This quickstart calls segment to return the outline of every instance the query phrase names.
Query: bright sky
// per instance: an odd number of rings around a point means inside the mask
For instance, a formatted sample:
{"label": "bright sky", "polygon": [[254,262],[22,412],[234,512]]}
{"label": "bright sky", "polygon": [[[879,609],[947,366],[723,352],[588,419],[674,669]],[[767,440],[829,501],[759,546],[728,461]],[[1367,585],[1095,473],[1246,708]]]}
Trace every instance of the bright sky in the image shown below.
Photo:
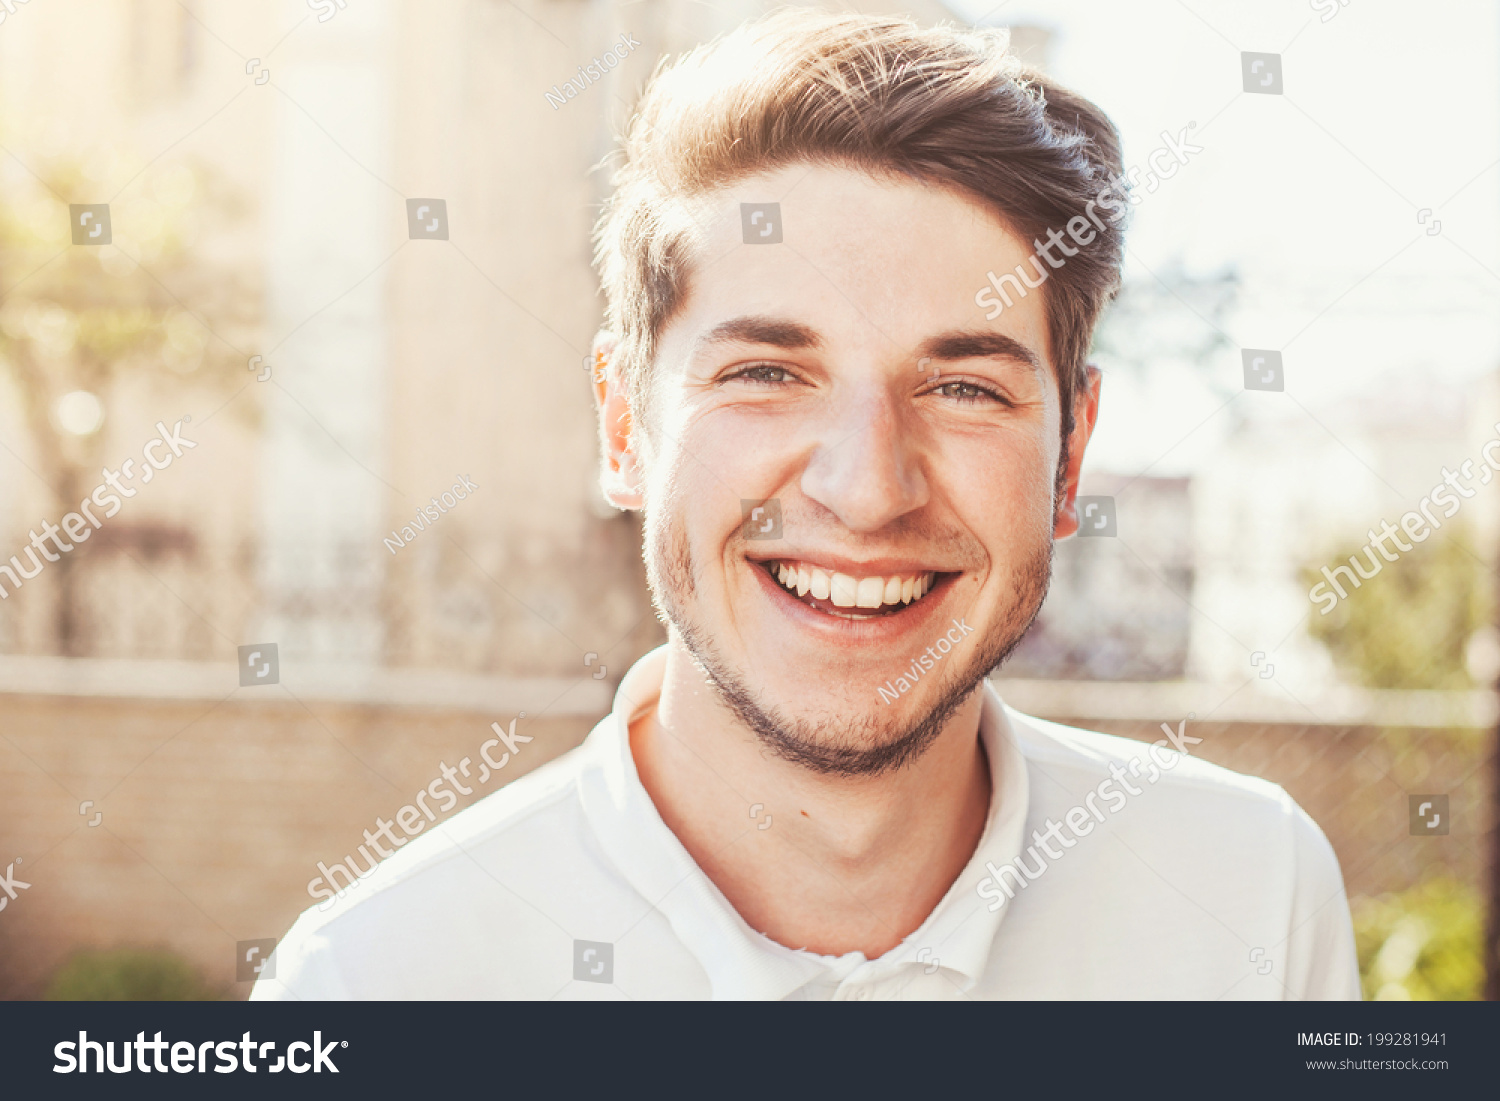
{"label": "bright sky", "polygon": [[[1176,262],[1205,275],[1232,264],[1243,278],[1238,306],[1221,326],[1236,346],[1284,350],[1288,393],[1323,420],[1336,418],[1346,399],[1410,389],[1414,374],[1435,386],[1474,390],[1476,378],[1496,368],[1500,267],[1497,215],[1500,210],[1500,7],[1488,0],[1411,3],[1394,0],[1304,0],[1053,0],[1043,3],[961,0],[954,8],[983,23],[1042,26],[1053,31],[1049,62],[1053,74],[1103,106],[1125,137],[1126,164],[1144,164],[1162,132],[1197,124],[1188,137],[1205,151],[1138,206],[1128,240],[1127,280],[1147,280]],[[1238,347],[1229,347],[1200,376],[1165,362],[1146,379],[1116,371],[1107,375],[1105,415],[1091,452],[1092,467],[1130,471],[1145,467],[1243,384]],[[1282,54],[1284,95],[1243,93],[1240,51]],[[1187,474],[1228,423],[1211,426],[1152,472]],[[1280,400],[1255,409],[1271,416],[1306,415]],[[1181,325],[1202,325],[1182,310]]]}

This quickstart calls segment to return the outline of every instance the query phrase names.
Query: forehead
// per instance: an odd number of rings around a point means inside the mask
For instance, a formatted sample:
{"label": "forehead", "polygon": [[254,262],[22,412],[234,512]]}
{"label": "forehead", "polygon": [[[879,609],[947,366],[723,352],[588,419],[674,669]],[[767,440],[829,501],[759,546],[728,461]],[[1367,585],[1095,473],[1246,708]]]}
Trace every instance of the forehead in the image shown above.
{"label": "forehead", "polygon": [[985,330],[1003,334],[1032,349],[1043,363],[1050,363],[1042,286],[1029,291],[991,321],[975,299],[989,285],[988,272],[1007,273],[1024,264],[1035,283],[1031,247],[977,201],[955,191],[901,177],[875,176],[853,168],[798,164],[746,179],[692,203],[693,241],[683,304],[661,334],[660,351],[669,361],[685,353],[707,333],[736,316],[778,317],[810,327],[828,350],[855,348],[884,360],[912,353],[941,332]]}

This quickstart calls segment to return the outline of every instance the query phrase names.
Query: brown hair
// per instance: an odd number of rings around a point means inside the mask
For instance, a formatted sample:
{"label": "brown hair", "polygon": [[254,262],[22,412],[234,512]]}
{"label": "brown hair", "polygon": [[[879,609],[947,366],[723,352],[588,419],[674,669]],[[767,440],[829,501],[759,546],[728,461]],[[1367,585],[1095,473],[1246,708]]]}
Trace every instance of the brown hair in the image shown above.
{"label": "brown hair", "polygon": [[[1006,31],[919,27],[903,18],[789,9],[747,24],[657,71],[627,131],[611,198],[596,228],[596,257],[607,301],[608,325],[619,338],[615,356],[638,410],[647,395],[657,339],[685,296],[693,222],[689,202],[743,178],[799,162],[840,164],[949,188],[980,202],[1026,241],[1061,228],[1119,175],[1122,160],[1117,132],[1100,109],[1008,55]],[[1066,442],[1095,324],[1119,285],[1124,227],[1106,219],[1096,239],[1049,275],[1044,297]]]}

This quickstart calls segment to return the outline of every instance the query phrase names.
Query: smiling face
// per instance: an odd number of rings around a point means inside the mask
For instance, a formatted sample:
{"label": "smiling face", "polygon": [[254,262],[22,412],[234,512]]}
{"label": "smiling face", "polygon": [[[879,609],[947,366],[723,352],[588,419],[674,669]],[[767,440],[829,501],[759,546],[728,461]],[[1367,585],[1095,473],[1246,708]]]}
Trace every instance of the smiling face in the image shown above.
{"label": "smiling face", "polygon": [[[988,322],[974,299],[987,274],[1030,262],[1031,249],[977,203],[949,191],[837,167],[797,165],[735,184],[694,208],[700,229],[684,303],[661,331],[647,408],[632,415],[649,423],[629,433],[624,391],[614,377],[605,394],[606,488],[617,504],[645,506],[647,572],[659,608],[736,716],[782,756],[821,771],[859,775],[896,767],[918,754],[1030,625],[1046,593],[1053,539],[1077,528],[1070,501],[1097,402],[1097,376],[1081,390],[1067,468],[1059,478],[1062,412],[1049,352],[1042,286]],[[779,200],[783,237],[780,244],[745,245],[739,204]],[[779,504],[781,532],[763,531],[765,512],[748,525],[742,502]]]}

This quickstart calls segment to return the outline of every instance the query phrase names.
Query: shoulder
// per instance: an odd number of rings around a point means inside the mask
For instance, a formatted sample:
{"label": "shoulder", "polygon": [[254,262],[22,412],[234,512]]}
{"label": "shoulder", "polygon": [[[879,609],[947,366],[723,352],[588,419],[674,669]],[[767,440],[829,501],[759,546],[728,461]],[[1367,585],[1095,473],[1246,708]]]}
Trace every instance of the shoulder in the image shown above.
{"label": "shoulder", "polygon": [[[1213,752],[1222,727],[1164,726],[1155,742],[1112,736],[1033,718],[1006,708],[1006,717],[1027,770],[1026,877],[1047,875],[1007,902],[996,887],[983,896],[1013,907],[1006,933],[1016,944],[1056,946],[1056,951],[1033,953],[1049,960],[1066,953],[1076,963],[1073,978],[1079,996],[1118,997],[1357,998],[1358,973],[1339,863],[1323,832],[1281,786],[1206,762],[1197,753]],[[1107,934],[1097,949],[1059,917],[1084,900],[1108,899]],[[1034,996],[1056,990],[1057,974],[1029,968],[1024,952],[1005,956],[1017,976],[1013,988]]]}
{"label": "shoulder", "polygon": [[[353,887],[304,911],[275,950],[276,981],[258,983],[251,996],[258,999],[370,997],[479,996],[478,990],[503,991],[515,973],[489,974],[475,959],[493,955],[494,931],[504,928],[512,939],[554,937],[557,928],[530,900],[543,903],[556,867],[572,866],[595,853],[579,798],[580,785],[599,748],[593,735],[579,747],[516,780],[404,844]],[[351,845],[358,839],[358,827],[350,825]],[[327,862],[346,858],[330,853]]]}
{"label": "shoulder", "polygon": [[1238,773],[1197,757],[1199,749],[1213,749],[1189,722],[1162,725],[1159,738],[1151,742],[1110,735],[1027,716],[1007,707],[1006,711],[1021,752],[1034,774],[1031,789],[1046,805],[1087,800],[1090,794],[1110,812],[1129,810],[1128,818],[1156,830],[1172,830],[1178,845],[1217,847],[1227,855],[1272,850],[1283,867],[1289,862],[1331,883],[1342,883],[1337,861],[1322,831],[1282,787],[1270,781]]}
{"label": "shoulder", "polygon": [[1007,707],[1006,711],[1022,754],[1032,765],[1080,783],[1114,776],[1111,766],[1126,770],[1127,775],[1144,780],[1147,787],[1160,787],[1188,799],[1197,793],[1250,808],[1281,807],[1290,801],[1283,790],[1274,783],[1214,765],[1195,754],[1204,741],[1186,721],[1174,727],[1164,723],[1154,743],[1102,733],[1032,717]]}

